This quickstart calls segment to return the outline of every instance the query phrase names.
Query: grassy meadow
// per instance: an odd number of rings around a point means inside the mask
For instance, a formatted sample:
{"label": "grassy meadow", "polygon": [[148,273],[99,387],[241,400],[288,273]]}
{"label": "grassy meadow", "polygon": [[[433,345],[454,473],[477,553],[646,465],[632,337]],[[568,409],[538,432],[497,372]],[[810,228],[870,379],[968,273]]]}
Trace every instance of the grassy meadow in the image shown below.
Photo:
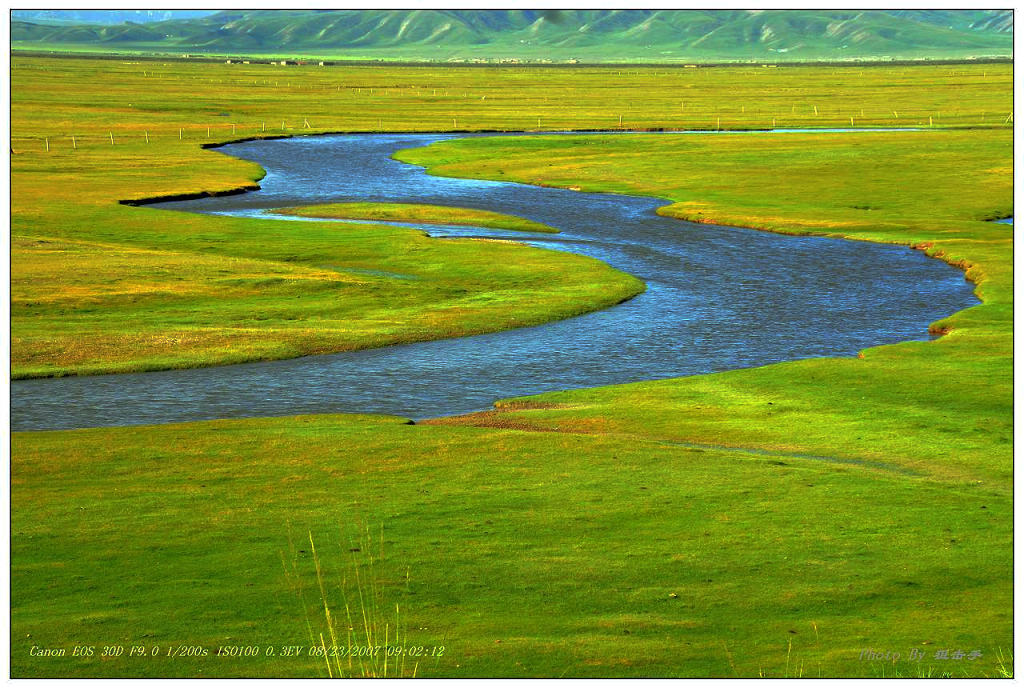
{"label": "grassy meadow", "polygon": [[[998,656],[1012,651],[1011,505],[1006,484],[951,484],[890,470],[782,455],[690,448],[675,443],[613,434],[408,425],[396,419],[343,416],[303,417],[13,435],[12,670],[16,676],[319,676],[327,671],[306,649],[329,637],[308,538],[316,543],[329,606],[347,637],[342,591],[347,590],[358,635],[363,631],[354,568],[380,587],[379,607],[399,610],[399,626],[410,647],[446,647],[443,657],[420,662],[417,676],[874,676],[947,671],[957,675],[998,675]],[[77,645],[161,646],[157,658],[32,658],[30,648]],[[859,654],[866,649],[928,652],[922,663],[867,662]],[[942,648],[983,652],[977,661],[935,661],[931,653]],[[166,657],[168,647],[209,647],[207,657]],[[237,658],[217,649],[259,646],[261,656]],[[301,658],[282,657],[280,646],[303,645]]]}
{"label": "grassy meadow", "polygon": [[[259,167],[200,148],[200,144],[283,132],[616,129],[691,128],[842,127],[927,127],[928,131],[833,134],[524,137],[449,141],[398,155],[435,173],[654,195],[672,200],[659,212],[691,220],[913,245],[965,269],[983,303],[932,325],[941,339],[868,349],[861,358],[808,360],[711,375],[505,400],[492,412],[413,425],[389,416],[319,416],[12,434],[12,675],[17,676],[258,676],[381,675],[381,667],[317,656],[310,646],[363,643],[367,630],[426,652],[387,672],[421,676],[1003,676],[1012,672],[1012,227],[984,222],[1013,212],[1010,65],[758,69],[290,67],[14,57],[12,77],[12,373],[20,377],[221,364],[449,336],[538,322],[606,306],[644,288],[640,281],[580,256],[497,242],[428,240],[421,232],[367,223],[312,223],[200,216],[121,205],[118,200],[241,188],[260,179]],[[96,645],[93,657],[38,657],[32,649]],[[145,647],[147,656],[102,657],[104,646]],[[865,660],[864,650],[902,654],[898,660]],[[975,659],[940,659],[941,650],[981,653]]]}
{"label": "grassy meadow", "polygon": [[[181,135],[181,148],[195,154],[195,143],[247,136],[335,131],[563,130],[586,129],[760,129],[790,127],[849,127],[899,127],[929,126],[964,127],[1004,125],[1011,110],[1011,64],[817,67],[578,67],[338,66],[334,67],[221,64],[121,59],[12,57],[12,134],[14,151],[42,152],[48,136],[53,149],[68,149],[75,134],[81,147],[109,145],[109,132],[119,141],[142,140],[147,130],[152,141],[172,149]],[[150,147],[150,153],[162,159],[169,154]]]}

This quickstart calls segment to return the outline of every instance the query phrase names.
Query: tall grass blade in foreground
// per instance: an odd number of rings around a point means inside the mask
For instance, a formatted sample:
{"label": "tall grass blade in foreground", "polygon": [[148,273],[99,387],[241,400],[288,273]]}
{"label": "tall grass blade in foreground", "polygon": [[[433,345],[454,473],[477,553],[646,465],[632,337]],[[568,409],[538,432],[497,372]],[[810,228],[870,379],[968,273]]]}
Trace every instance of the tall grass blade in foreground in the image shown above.
{"label": "tall grass blade in foreground", "polygon": [[1005,657],[1001,648],[1000,648],[997,654],[997,658],[998,668],[997,667],[998,676],[1002,678],[1014,678],[1013,661],[1013,653],[1008,651]]}
{"label": "tall grass blade in foreground", "polygon": [[[382,582],[379,564],[383,558],[383,526],[377,544],[368,528],[361,531],[358,543],[349,548],[350,557],[347,567],[341,567],[337,588],[333,591],[328,582],[328,576],[311,531],[308,536],[319,596],[314,605],[317,611],[311,615],[307,606],[302,579],[294,558],[289,576],[302,604],[311,645],[324,661],[321,675],[331,678],[353,677],[372,678],[399,677],[416,677],[418,662],[408,669],[404,650],[408,643],[408,633],[403,627],[399,603],[391,604],[386,598],[385,586]],[[337,598],[345,609],[343,618],[337,611]],[[378,547],[376,557],[372,547],[375,543]]]}

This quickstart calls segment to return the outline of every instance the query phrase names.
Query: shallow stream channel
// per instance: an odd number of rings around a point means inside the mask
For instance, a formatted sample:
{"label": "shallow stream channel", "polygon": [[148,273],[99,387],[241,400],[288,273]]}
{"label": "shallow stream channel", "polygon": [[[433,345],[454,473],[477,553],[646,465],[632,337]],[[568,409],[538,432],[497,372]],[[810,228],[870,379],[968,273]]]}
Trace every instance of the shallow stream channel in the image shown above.
{"label": "shallow stream channel", "polygon": [[435,134],[324,135],[248,142],[221,147],[220,152],[257,162],[268,172],[258,192],[154,205],[152,212],[196,212],[263,217],[271,208],[351,201],[428,203],[481,209],[516,215],[557,227],[562,233],[550,235],[451,226],[413,225],[435,237],[495,237],[522,241],[538,247],[590,255],[645,281],[647,292],[612,308],[544,325],[470,337],[303,358],[198,369],[15,381],[11,386],[12,430],[59,429],[311,413],[386,413],[417,419],[485,410],[497,399],[550,391],[708,373],[813,357],[853,356],[866,347],[909,340],[928,340],[928,324],[979,302],[960,270],[909,248],[818,237],[792,237],[751,230],[690,223],[656,215],[664,199],[589,193],[511,183],[437,177],[391,158],[395,151],[459,137]]}

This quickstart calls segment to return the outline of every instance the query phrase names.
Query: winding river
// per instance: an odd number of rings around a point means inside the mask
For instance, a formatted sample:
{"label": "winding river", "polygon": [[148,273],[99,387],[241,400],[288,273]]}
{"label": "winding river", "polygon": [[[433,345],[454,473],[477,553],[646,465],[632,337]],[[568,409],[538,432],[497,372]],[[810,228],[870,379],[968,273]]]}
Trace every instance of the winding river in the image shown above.
{"label": "winding river", "polygon": [[356,200],[430,203],[462,206],[515,214],[560,228],[561,235],[534,235],[460,227],[419,226],[434,237],[489,236],[522,240],[539,247],[577,252],[598,258],[647,282],[647,292],[613,308],[545,325],[485,335],[337,354],[203,369],[17,381],[11,384],[12,430],[57,429],[174,422],[204,419],[341,412],[386,413],[412,418],[435,417],[486,409],[497,399],[548,391],[699,374],[820,356],[851,356],[869,346],[929,338],[927,324],[978,302],[960,270],[908,248],[816,237],[791,237],[750,230],[694,224],[657,216],[662,199],[578,192],[510,183],[432,177],[419,168],[389,158],[394,151],[448,139],[453,135],[385,134],[308,137],[232,144],[221,151],[257,162],[268,171],[259,191],[242,195],[161,204],[151,212],[176,211],[260,215],[268,208]]}

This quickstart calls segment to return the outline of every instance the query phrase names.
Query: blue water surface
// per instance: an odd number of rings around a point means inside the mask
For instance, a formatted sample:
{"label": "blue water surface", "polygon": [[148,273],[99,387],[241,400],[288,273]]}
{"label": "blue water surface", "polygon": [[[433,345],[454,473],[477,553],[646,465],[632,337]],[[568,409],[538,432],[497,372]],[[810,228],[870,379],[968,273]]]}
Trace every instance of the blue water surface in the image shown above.
{"label": "blue water surface", "polygon": [[[420,419],[487,409],[497,399],[549,391],[707,373],[819,356],[852,356],[868,346],[929,338],[928,323],[979,302],[959,270],[908,248],[817,237],[791,237],[750,230],[691,223],[658,216],[654,211],[668,202],[653,198],[587,193],[501,182],[435,177],[390,157],[394,151],[449,139],[454,135],[385,134],[306,137],[235,144],[220,149],[225,153],[258,162],[268,171],[260,192],[159,205],[151,213],[176,211],[260,215],[273,208],[331,202],[368,201],[434,203],[511,213],[558,227],[558,236],[414,224],[436,237],[487,236],[526,241],[535,246],[590,255],[647,282],[646,293],[610,309],[544,325],[485,335],[329,355],[201,369],[19,381],[12,383],[12,428],[18,430],[144,424],[206,419],[336,412],[385,413]],[[292,221],[297,233],[305,223]]]}

